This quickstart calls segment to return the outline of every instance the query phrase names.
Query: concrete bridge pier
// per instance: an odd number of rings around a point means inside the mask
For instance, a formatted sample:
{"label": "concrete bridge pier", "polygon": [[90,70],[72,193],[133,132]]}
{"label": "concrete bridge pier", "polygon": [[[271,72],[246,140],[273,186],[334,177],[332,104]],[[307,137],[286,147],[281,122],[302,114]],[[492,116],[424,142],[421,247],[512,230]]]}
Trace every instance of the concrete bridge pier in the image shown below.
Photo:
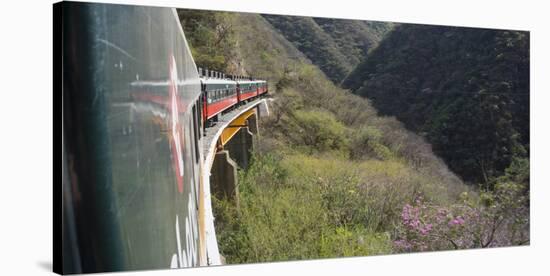
{"label": "concrete bridge pier", "polygon": [[[241,168],[246,170],[251,162],[253,147],[254,149],[253,139],[254,135],[249,129],[249,127],[242,127],[234,136],[225,146],[225,149],[229,151],[229,154],[232,159],[236,161],[237,165]],[[257,127],[256,130],[257,133]]]}
{"label": "concrete bridge pier", "polygon": [[212,192],[218,199],[227,198],[233,200],[238,205],[238,190],[237,183],[238,179],[237,170],[237,164],[231,159],[228,150],[223,150],[216,153],[214,159],[212,166],[210,178],[210,183]]}
{"label": "concrete bridge pier", "polygon": [[250,132],[254,135],[259,135],[259,130],[257,117],[257,113],[253,114],[246,120],[246,125],[247,125]]}
{"label": "concrete bridge pier", "polygon": [[234,121],[226,127],[227,134],[223,134],[217,144],[217,151],[214,156],[212,166],[210,172],[210,185],[213,193],[218,199],[227,198],[233,201],[239,206],[238,197],[238,168],[245,169],[249,167],[252,158],[252,154],[254,147],[254,137],[258,135],[259,131],[258,122],[256,113],[251,113],[239,120]]}

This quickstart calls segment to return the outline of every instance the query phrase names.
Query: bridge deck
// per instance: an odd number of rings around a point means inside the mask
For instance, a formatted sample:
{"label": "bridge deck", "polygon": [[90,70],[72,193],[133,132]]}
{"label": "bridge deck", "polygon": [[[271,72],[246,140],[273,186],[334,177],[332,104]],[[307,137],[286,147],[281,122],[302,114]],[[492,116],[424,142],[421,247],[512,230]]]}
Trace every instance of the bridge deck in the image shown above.
{"label": "bridge deck", "polygon": [[[261,98],[249,103],[245,105],[235,109],[221,116],[220,117],[218,122],[212,127],[206,128],[205,133],[204,139],[202,145],[202,152],[203,156],[207,161],[211,157],[215,149],[216,141],[219,137],[224,128],[228,125],[239,116],[243,113],[247,111],[265,101],[265,99]],[[208,161],[205,163],[208,172]]]}

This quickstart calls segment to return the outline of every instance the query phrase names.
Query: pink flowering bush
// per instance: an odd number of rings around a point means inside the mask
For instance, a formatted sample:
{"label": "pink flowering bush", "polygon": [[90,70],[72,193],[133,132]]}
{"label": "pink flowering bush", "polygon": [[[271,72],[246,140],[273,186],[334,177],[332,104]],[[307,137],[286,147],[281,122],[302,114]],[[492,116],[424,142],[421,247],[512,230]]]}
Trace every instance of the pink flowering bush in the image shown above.
{"label": "pink flowering bush", "polygon": [[474,209],[466,208],[460,208],[461,206],[453,206],[453,208],[449,208],[434,206],[424,202],[422,198],[418,196],[413,205],[407,204],[403,207],[401,214],[401,224],[397,227],[398,237],[394,242],[395,249],[399,252],[407,252],[426,251],[464,248],[468,248],[472,246],[470,237],[466,234],[471,223],[475,223],[478,216]]}
{"label": "pink flowering bush", "polygon": [[525,192],[525,186],[512,182],[497,183],[494,190],[490,192],[482,192],[477,200],[470,199],[466,193],[462,197],[462,202],[446,207],[431,205],[421,197],[417,197],[413,204],[407,204],[402,208],[401,219],[396,231],[396,238],[394,242],[394,250],[398,252],[409,252],[494,247],[529,244],[529,211],[528,196]]}

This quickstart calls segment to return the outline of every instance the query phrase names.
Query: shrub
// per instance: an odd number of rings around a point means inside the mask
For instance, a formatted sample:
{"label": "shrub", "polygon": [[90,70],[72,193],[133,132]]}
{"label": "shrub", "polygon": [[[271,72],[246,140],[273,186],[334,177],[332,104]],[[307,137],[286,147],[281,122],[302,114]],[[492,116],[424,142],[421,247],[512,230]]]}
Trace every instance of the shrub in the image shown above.
{"label": "shrub", "polygon": [[443,206],[431,205],[419,198],[411,205],[407,204],[403,207],[401,216],[402,220],[398,230],[397,238],[394,242],[394,248],[401,252],[437,250],[495,247],[529,244],[529,212],[528,197],[525,193],[526,183],[509,181],[512,180],[526,179],[521,177],[528,168],[523,159],[511,166],[506,175],[497,180],[493,191],[485,191],[476,199],[468,198],[467,194],[463,194],[463,202],[447,207]]}
{"label": "shrub", "polygon": [[381,160],[387,160],[392,157],[392,153],[388,147],[382,144],[381,140],[382,136],[382,132],[375,127],[371,126],[361,127],[352,137],[353,140],[351,144],[350,153],[351,157],[356,159],[369,158],[373,158]]}
{"label": "shrub", "polygon": [[320,257],[335,257],[362,256],[388,254],[392,252],[390,237],[387,233],[381,233],[371,232],[361,227],[357,226],[350,229],[344,226],[341,226],[326,232],[322,235],[320,243]]}
{"label": "shrub", "polygon": [[386,232],[376,232],[369,227],[365,218],[369,214],[366,199],[368,195],[359,190],[360,182],[356,170],[349,166],[349,161],[342,160],[338,161],[303,155],[285,156],[284,160],[270,154],[266,155],[256,155],[253,163],[246,172],[240,173],[239,182],[240,210],[226,200],[214,200],[217,228],[224,231],[217,231],[221,251],[228,263],[271,261],[380,254],[391,253],[391,240]]}
{"label": "shrub", "polygon": [[328,150],[340,150],[345,149],[348,145],[348,141],[346,129],[343,124],[337,121],[331,113],[319,110],[301,110],[293,113],[294,122],[298,128],[295,130],[298,134],[301,144],[305,145],[316,151],[322,152]]}

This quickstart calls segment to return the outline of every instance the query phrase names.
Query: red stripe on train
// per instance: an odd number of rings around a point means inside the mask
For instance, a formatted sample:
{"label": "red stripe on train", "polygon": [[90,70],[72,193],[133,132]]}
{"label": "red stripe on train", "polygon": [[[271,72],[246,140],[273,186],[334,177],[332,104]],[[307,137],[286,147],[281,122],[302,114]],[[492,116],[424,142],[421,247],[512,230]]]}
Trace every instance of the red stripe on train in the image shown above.
{"label": "red stripe on train", "polygon": [[237,97],[236,95],[211,104],[207,104],[207,119],[209,119],[221,112],[234,105],[238,102]]}

